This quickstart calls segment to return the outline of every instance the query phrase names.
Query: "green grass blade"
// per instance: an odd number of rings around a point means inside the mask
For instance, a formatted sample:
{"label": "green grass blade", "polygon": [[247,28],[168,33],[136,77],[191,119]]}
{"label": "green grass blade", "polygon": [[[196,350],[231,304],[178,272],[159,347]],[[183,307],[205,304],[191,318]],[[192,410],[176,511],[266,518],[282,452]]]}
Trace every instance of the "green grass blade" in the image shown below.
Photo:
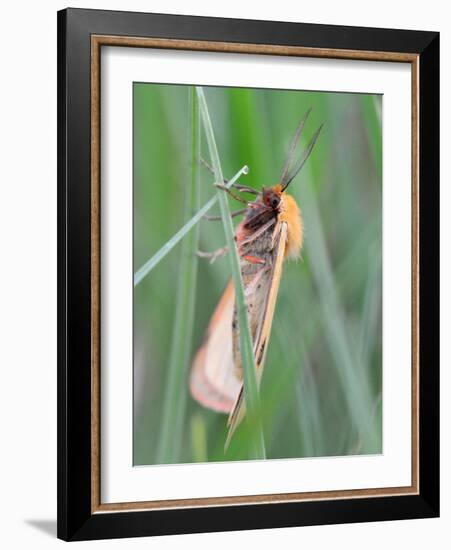
{"label": "green grass blade", "polygon": [[375,169],[379,181],[382,181],[382,125],[381,120],[382,100],[381,96],[371,95],[361,95],[361,105],[363,113],[363,118],[366,122],[365,127],[367,135],[369,141]]}
{"label": "green grass blade", "polygon": [[377,327],[378,326],[379,308],[381,300],[381,257],[378,253],[378,250],[371,250],[372,255],[378,259],[373,258],[368,262],[372,267],[369,274],[365,290],[363,305],[360,323],[359,339],[362,364],[365,368],[370,369],[370,364],[371,352],[374,348],[374,342],[379,335]]}
{"label": "green grass blade", "polygon": [[204,418],[199,414],[194,414],[191,419],[191,441],[193,461],[201,463],[208,461],[207,442],[207,437],[206,424]]}
{"label": "green grass blade", "polygon": [[[218,190],[218,194],[226,241],[229,251],[230,264],[235,291],[235,298],[240,334],[240,342],[244,383],[244,392],[248,419],[252,422],[253,427],[252,458],[264,459],[266,455],[262,428],[261,426],[260,403],[251,335],[245,299],[239,259],[234,238],[234,228],[226,195],[222,190]],[[196,87],[200,111],[207,140],[211,160],[213,165],[216,181],[223,181],[222,169],[213,130],[205,97],[203,87]]]}
{"label": "green grass blade", "polygon": [[[218,195],[216,195],[205,204],[179,231],[156,252],[144,265],[135,272],[134,277],[134,286],[136,287],[150,272],[195,226],[203,217],[218,201]],[[228,188],[238,180],[240,176],[248,172],[248,166],[243,166],[237,174],[226,184]]]}
{"label": "green grass blade", "polygon": [[[175,463],[179,461],[187,393],[186,386],[186,374],[191,352],[195,303],[198,260],[196,256],[199,236],[199,227],[197,224],[192,232],[187,233],[182,245],[179,267],[176,308],[168,372],[166,382],[158,452],[158,463]],[[192,87],[190,93],[191,121],[191,134],[190,139],[191,149],[190,183],[186,186],[185,197],[184,218],[188,219],[199,209],[200,195],[200,123],[197,97]]]}
{"label": "green grass blade", "polygon": [[311,192],[305,194],[304,207],[304,214],[309,233],[306,243],[312,275],[318,289],[319,297],[323,313],[323,318],[326,337],[333,353],[345,397],[357,428],[360,440],[366,452],[380,452],[379,443],[371,416],[371,393],[365,370],[361,367],[349,341],[337,287],[326,244],[323,225],[315,198]]}

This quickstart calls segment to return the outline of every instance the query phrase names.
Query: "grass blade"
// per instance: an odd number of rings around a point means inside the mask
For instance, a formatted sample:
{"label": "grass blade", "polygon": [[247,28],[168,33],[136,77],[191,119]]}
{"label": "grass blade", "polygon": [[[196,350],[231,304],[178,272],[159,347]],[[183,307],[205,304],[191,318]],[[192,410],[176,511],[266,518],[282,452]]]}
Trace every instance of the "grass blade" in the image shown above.
{"label": "grass blade", "polygon": [[363,117],[366,123],[365,127],[369,143],[375,170],[380,182],[382,179],[382,132],[381,109],[381,103],[382,99],[380,96],[370,95],[361,95],[361,105],[363,113]]}
{"label": "grass blade", "polygon": [[[187,233],[182,245],[179,269],[176,307],[170,358],[166,382],[158,452],[158,464],[179,462],[186,400],[186,369],[190,358],[192,341],[198,260],[195,253],[198,247],[199,233],[199,226],[192,224],[194,228],[192,232]],[[192,87],[190,91],[191,115],[191,158],[190,183],[186,186],[185,197],[185,220],[199,209],[200,195],[200,123],[197,97]]]}
{"label": "grass blade", "polygon": [[306,224],[309,228],[309,238],[306,243],[313,278],[318,288],[320,303],[323,310],[323,315],[325,334],[336,361],[337,371],[341,381],[344,393],[361,441],[366,452],[380,452],[380,447],[376,431],[370,415],[371,393],[365,372],[358,363],[356,356],[349,341],[339,296],[326,244],[322,221],[315,198],[311,191],[304,196],[304,208]]}
{"label": "grass blade", "polygon": [[365,368],[370,369],[371,352],[374,348],[374,342],[380,335],[378,331],[378,322],[381,299],[381,272],[382,274],[381,263],[382,259],[377,250],[370,250],[373,257],[367,261],[372,268],[369,273],[364,296],[360,325],[359,337],[360,347],[360,353],[362,364]]}
{"label": "grass blade", "polygon": [[191,441],[193,461],[200,463],[204,462],[208,462],[207,441],[207,437],[206,424],[204,418],[199,414],[195,414],[191,419]]}
{"label": "grass blade", "polygon": [[[222,190],[218,190],[218,194],[226,241],[229,251],[230,264],[235,291],[235,296],[240,335],[240,342],[244,384],[244,391],[248,422],[250,418],[253,425],[253,441],[251,447],[253,451],[253,458],[265,459],[266,454],[261,424],[260,403],[256,373],[255,361],[251,336],[238,254],[235,243],[233,226],[226,194]],[[196,87],[200,111],[207,140],[211,160],[213,165],[216,181],[223,181],[222,169],[213,130],[205,97],[203,87]]]}

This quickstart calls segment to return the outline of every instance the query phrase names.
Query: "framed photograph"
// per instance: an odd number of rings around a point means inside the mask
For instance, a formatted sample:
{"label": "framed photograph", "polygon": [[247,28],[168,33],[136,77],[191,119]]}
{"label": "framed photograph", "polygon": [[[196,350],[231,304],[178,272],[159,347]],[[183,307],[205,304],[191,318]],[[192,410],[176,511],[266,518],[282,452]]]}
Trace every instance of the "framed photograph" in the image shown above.
{"label": "framed photograph", "polygon": [[58,190],[59,212],[58,537],[75,540],[431,517],[439,515],[439,34],[431,32],[70,9],[58,12]]}

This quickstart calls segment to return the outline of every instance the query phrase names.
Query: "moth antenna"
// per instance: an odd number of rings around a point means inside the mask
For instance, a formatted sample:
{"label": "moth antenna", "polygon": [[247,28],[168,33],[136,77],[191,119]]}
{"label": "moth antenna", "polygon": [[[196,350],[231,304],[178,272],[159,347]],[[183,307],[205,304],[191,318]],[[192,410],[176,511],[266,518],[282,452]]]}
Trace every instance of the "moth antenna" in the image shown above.
{"label": "moth antenna", "polygon": [[291,141],[290,146],[282,172],[280,179],[280,183],[283,185],[288,175],[288,173],[295,150],[306,121],[312,109],[310,107],[304,115],[299,124]]}
{"label": "moth antenna", "polygon": [[281,182],[282,184],[282,192],[285,191],[288,186],[291,182],[297,175],[300,171],[310,155],[323,127],[322,123],[313,136],[303,154],[298,162],[294,167],[292,171],[286,176],[285,181]]}

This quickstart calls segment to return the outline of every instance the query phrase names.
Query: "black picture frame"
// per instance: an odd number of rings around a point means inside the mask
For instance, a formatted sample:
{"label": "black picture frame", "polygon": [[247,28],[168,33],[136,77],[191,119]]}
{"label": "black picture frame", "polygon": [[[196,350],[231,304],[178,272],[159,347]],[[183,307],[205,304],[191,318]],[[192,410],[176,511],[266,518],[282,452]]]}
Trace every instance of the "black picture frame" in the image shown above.
{"label": "black picture frame", "polygon": [[[439,33],[430,32],[183,16],[76,9],[58,11],[58,537],[65,540],[79,540],[282,527],[308,525],[435,517],[439,515]],[[91,35],[101,35],[290,46],[348,51],[395,52],[418,55],[419,233],[419,444],[419,492],[415,495],[386,496],[350,499],[198,507],[95,513],[92,509],[91,369],[92,338],[91,309]]]}

